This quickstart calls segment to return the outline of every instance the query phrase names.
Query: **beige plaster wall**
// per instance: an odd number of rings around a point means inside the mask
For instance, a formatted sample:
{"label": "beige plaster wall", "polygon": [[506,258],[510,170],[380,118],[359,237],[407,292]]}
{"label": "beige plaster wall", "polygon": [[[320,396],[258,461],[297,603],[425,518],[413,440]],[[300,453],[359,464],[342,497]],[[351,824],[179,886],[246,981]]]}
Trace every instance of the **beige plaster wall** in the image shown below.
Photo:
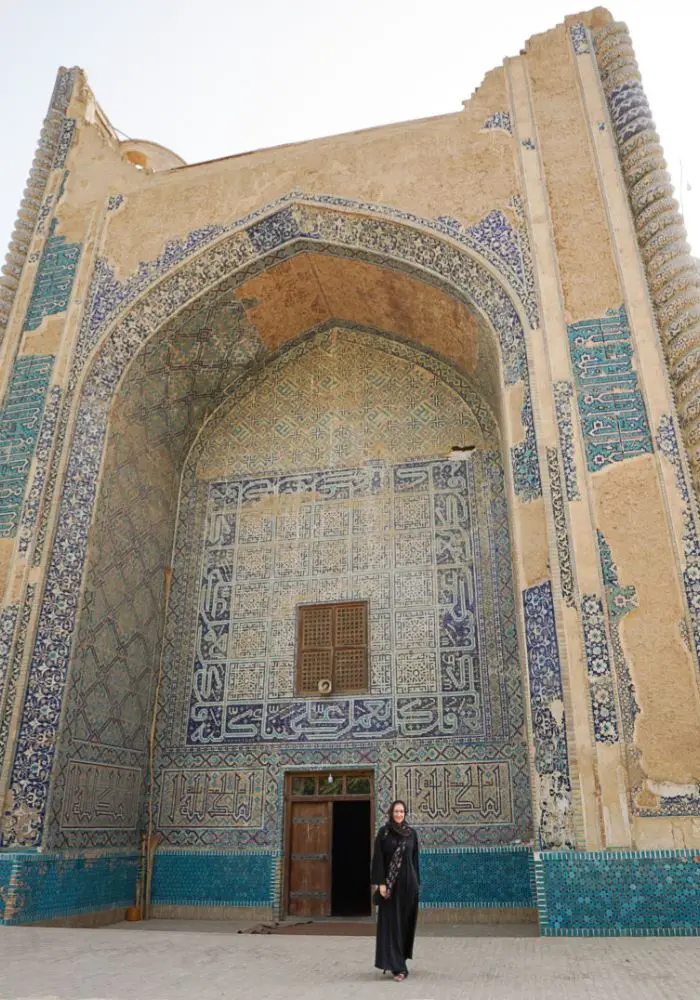
{"label": "beige plaster wall", "polygon": [[531,88],[538,143],[541,149],[555,247],[567,324],[602,313],[621,302],[621,294],[613,252],[575,73],[574,59],[567,26],[561,25],[557,29],[535,37],[528,43],[526,63]]}

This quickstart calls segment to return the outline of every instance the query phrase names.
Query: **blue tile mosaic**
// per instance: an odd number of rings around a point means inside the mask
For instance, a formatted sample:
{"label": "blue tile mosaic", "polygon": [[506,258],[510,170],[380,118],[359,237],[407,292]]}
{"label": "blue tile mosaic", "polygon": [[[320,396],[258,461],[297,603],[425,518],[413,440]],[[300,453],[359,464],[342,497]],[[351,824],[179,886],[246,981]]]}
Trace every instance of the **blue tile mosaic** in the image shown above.
{"label": "blue tile mosaic", "polygon": [[[260,254],[275,246],[283,253],[295,224],[302,236],[358,259],[392,259],[403,269],[418,266],[432,281],[447,281],[487,314],[499,336],[505,382],[528,380],[523,325],[505,288],[478,260],[485,257],[505,278],[513,293],[521,297],[531,325],[537,325],[536,297],[526,227],[492,215],[445,241],[440,225],[406,213],[322,195],[310,197],[292,193],[246,219],[192,233],[184,242],[169,244],[158,260],[141,266],[135,276],[120,284],[105,262],[98,262],[56,435],[55,456],[59,456],[67,431],[67,416],[85,364],[107,322],[122,312],[98,354],[80,404],[49,572],[50,599],[43,600],[12,777],[12,791],[16,816],[5,824],[5,843],[40,844],[62,698],[86,553],[87,537],[103,446],[107,408],[122,371],[149,335],[187,302],[208,289],[213,291],[226,275],[243,282],[249,268],[259,272]],[[33,562],[41,560],[48,526],[44,516],[38,527]],[[47,500],[59,481],[56,458],[47,475]],[[527,488],[538,489],[539,469],[532,468]],[[19,833],[18,816],[31,817],[29,828]],[[155,281],[151,294],[134,303],[135,298]],[[520,221],[522,206],[512,198],[512,209]],[[280,210],[288,212],[266,225],[266,219]],[[259,226],[254,232],[259,251],[246,227]],[[41,751],[31,734],[41,732]],[[177,263],[182,265],[174,275],[167,274]],[[362,212],[376,213],[370,220]],[[226,232],[228,239],[215,241]]]}
{"label": "blue tile mosaic", "polygon": [[602,601],[595,594],[582,596],[581,610],[585,652],[595,740],[604,743],[616,743],[619,737],[614,683]]}
{"label": "blue tile mosaic", "polygon": [[33,331],[39,327],[44,317],[64,312],[68,305],[81,252],[81,244],[77,243],[73,244],[67,243],[65,237],[54,233],[56,222],[54,218],[41,256],[24,324],[24,331]]}
{"label": "blue tile mosaic", "polygon": [[577,480],[571,407],[574,389],[570,382],[564,380],[560,380],[553,383],[555,409],[560,440],[565,484],[568,501],[580,500],[580,495]]}
{"label": "blue tile mosaic", "polygon": [[540,811],[538,832],[540,845],[544,848],[573,847],[572,805],[565,712],[551,582],[546,581],[523,591],[523,599],[530,700],[535,748],[535,767],[539,780],[538,794]]}
{"label": "blue tile mosaic", "polygon": [[637,607],[636,588],[632,585],[622,586],[619,581],[618,573],[609,544],[599,529],[597,535],[602,575],[605,591],[613,659],[615,667],[622,730],[628,743],[633,741],[635,719],[639,711],[635,691],[620,634],[620,623],[623,616]]}
{"label": "blue tile mosaic", "polygon": [[130,853],[96,855],[94,851],[84,856],[24,851],[0,853],[0,924],[23,924],[122,908],[134,904],[138,869],[138,856]]}
{"label": "blue tile mosaic", "polygon": [[25,356],[18,358],[15,362],[10,382],[0,415],[0,537],[11,537],[16,534],[31,464],[41,424],[47,389],[55,359],[51,356]]}
{"label": "blue tile mosaic", "polygon": [[512,135],[512,124],[510,112],[506,111],[499,111],[489,115],[482,126],[482,130],[500,129]]}
{"label": "blue tile mosaic", "polygon": [[153,873],[151,900],[153,904],[224,906],[273,906],[274,886],[277,858],[273,852],[195,851],[161,851],[156,852]]}
{"label": "blue tile mosaic", "polygon": [[541,934],[548,936],[695,935],[700,934],[700,855],[690,850],[639,852],[555,852],[536,855],[535,870]]}
{"label": "blue tile mosaic", "polygon": [[485,848],[457,848],[437,850],[422,849],[420,861],[421,873],[421,904],[422,908],[517,907],[530,908],[536,905],[535,899],[531,849],[526,847]]}
{"label": "blue tile mosaic", "polygon": [[617,310],[611,308],[603,318],[582,321],[568,326],[569,346],[577,393],[577,399],[589,472],[596,472],[614,462],[653,452],[652,441],[644,401],[633,365],[633,349],[625,306]]}
{"label": "blue tile mosaic", "polygon": [[576,55],[582,55],[591,52],[590,48],[587,28],[584,22],[576,22],[569,27],[569,32],[572,46]]}

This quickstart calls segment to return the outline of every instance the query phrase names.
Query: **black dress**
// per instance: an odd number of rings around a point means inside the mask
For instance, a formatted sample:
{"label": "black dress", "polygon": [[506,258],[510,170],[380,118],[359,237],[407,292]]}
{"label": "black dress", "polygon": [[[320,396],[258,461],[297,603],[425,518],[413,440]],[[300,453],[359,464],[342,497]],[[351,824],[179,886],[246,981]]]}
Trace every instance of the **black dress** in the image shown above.
{"label": "black dress", "polygon": [[[411,830],[407,839],[406,848],[401,868],[388,900],[382,899],[378,905],[375,966],[383,970],[390,970],[394,973],[407,972],[406,959],[411,959],[417,919],[420,877],[419,872],[419,848],[415,831]],[[371,883],[379,886],[386,882],[391,859],[402,838],[384,825],[379,831],[375,840],[371,871]]]}

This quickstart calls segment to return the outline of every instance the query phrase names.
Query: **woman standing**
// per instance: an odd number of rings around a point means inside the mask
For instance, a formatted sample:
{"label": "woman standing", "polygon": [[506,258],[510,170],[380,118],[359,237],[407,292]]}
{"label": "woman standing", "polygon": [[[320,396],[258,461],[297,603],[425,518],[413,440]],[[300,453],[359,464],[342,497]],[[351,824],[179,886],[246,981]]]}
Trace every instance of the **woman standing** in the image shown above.
{"label": "woman standing", "polygon": [[390,970],[398,983],[408,976],[406,960],[411,959],[417,918],[419,886],[419,850],[416,832],[406,823],[406,806],[402,801],[395,801],[390,808],[388,821],[379,831],[375,840],[371,871],[371,882],[378,887],[378,910],[375,966],[383,971]]}

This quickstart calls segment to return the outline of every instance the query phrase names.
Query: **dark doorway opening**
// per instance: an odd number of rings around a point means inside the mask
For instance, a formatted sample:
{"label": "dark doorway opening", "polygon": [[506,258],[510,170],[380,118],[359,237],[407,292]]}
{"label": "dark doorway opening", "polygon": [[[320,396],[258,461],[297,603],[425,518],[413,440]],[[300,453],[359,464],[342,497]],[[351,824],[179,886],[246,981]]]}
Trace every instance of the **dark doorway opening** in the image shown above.
{"label": "dark doorway opening", "polygon": [[371,912],[370,879],[371,845],[371,802],[361,801],[333,801],[331,907],[331,916],[368,916]]}

